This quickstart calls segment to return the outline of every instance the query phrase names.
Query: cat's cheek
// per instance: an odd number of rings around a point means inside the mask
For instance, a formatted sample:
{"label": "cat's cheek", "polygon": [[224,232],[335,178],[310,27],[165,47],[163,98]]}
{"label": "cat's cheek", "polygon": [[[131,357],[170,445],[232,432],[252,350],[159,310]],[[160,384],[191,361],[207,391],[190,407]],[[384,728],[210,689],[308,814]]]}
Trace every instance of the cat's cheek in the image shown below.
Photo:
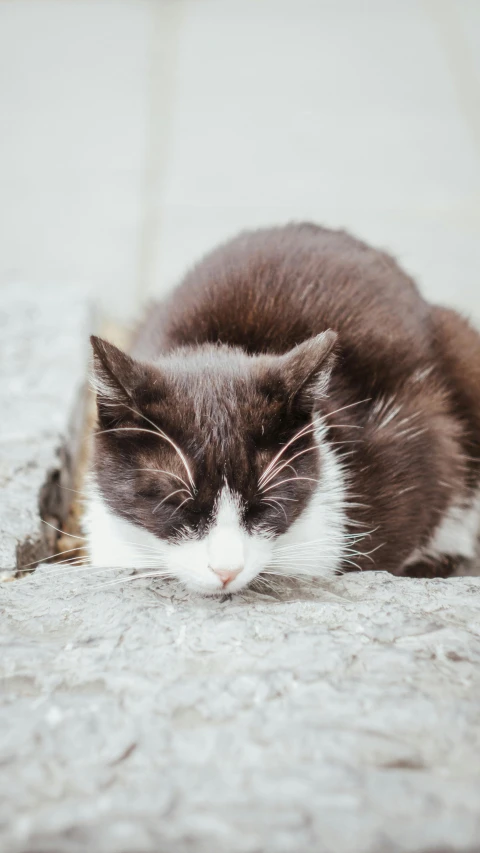
{"label": "cat's cheek", "polygon": [[199,592],[213,593],[218,592],[222,589],[222,583],[219,577],[214,574],[209,567],[208,560],[207,537],[200,539],[193,539],[167,545],[166,551],[167,569],[182,583],[189,589]]}
{"label": "cat's cheek", "polygon": [[266,569],[272,558],[273,554],[274,540],[269,536],[258,534],[251,534],[246,537],[247,541],[246,548],[246,562],[244,571],[237,580],[244,579],[245,583],[249,583],[256,576]]}

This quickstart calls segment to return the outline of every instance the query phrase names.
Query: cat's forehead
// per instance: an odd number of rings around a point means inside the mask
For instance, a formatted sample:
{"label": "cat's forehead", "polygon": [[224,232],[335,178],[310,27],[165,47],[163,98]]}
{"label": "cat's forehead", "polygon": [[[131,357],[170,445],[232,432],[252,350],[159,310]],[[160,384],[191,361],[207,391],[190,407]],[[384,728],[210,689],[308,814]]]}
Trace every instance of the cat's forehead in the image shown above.
{"label": "cat's forehead", "polygon": [[229,431],[248,428],[275,417],[280,413],[285,402],[278,384],[265,373],[251,368],[249,364],[236,364],[234,359],[232,364],[224,366],[222,370],[212,372],[203,364],[199,367],[184,365],[181,372],[173,373],[169,378],[167,391],[153,389],[149,395],[146,409],[148,416],[187,433],[192,430],[210,431],[213,436],[223,429]]}

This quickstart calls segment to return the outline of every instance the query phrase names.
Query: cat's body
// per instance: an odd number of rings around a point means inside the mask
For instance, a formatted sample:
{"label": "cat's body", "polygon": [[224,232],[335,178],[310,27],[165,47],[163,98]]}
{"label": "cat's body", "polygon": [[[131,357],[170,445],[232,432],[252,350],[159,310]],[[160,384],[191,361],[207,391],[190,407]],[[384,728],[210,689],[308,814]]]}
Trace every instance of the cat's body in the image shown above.
{"label": "cat's body", "polygon": [[473,557],[480,525],[480,336],[453,311],[429,305],[392,259],[343,233],[305,224],[244,234],[214,251],[192,271],[164,304],[153,306],[133,345],[133,361],[105,342],[94,341],[100,432],[96,439],[94,471],[96,481],[87,521],[93,563],[164,571],[203,593],[238,590],[262,572],[327,576],[338,570],[378,568],[399,574],[415,569],[419,562]]}

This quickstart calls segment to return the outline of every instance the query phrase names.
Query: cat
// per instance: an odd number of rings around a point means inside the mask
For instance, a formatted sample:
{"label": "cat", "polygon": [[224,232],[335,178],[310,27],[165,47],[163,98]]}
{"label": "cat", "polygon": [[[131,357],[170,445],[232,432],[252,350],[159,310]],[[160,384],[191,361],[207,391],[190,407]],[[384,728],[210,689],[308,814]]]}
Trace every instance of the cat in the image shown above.
{"label": "cat", "polygon": [[163,303],[151,305],[128,354],[98,337],[91,337],[98,416],[86,526],[91,564],[141,570],[149,575],[174,577],[190,590],[211,596],[237,592],[257,578],[273,583],[276,576],[329,578],[341,571],[380,569],[396,574],[442,574],[459,560],[473,560],[480,523],[480,335],[454,310],[428,304],[394,259],[345,233],[306,223],[243,233],[208,254]]}

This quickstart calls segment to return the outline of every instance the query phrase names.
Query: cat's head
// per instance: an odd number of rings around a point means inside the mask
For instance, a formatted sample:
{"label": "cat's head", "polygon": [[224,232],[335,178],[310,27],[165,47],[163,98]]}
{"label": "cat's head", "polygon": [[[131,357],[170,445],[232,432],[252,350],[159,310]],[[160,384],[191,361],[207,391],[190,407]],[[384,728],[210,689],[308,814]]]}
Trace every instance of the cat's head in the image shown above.
{"label": "cat's head", "polygon": [[292,528],[306,510],[322,476],[322,454],[316,434],[316,416],[327,391],[336,335],[330,330],[302,343],[286,354],[249,356],[239,349],[218,345],[179,349],[150,363],[138,362],[100,338],[92,337],[94,359],[93,376],[97,393],[98,427],[95,437],[94,476],[98,493],[111,516],[118,520],[118,535],[124,537],[129,567],[132,563],[132,546],[140,569],[165,571],[183,582],[187,587],[210,595],[238,591],[271,565],[275,542]]}

